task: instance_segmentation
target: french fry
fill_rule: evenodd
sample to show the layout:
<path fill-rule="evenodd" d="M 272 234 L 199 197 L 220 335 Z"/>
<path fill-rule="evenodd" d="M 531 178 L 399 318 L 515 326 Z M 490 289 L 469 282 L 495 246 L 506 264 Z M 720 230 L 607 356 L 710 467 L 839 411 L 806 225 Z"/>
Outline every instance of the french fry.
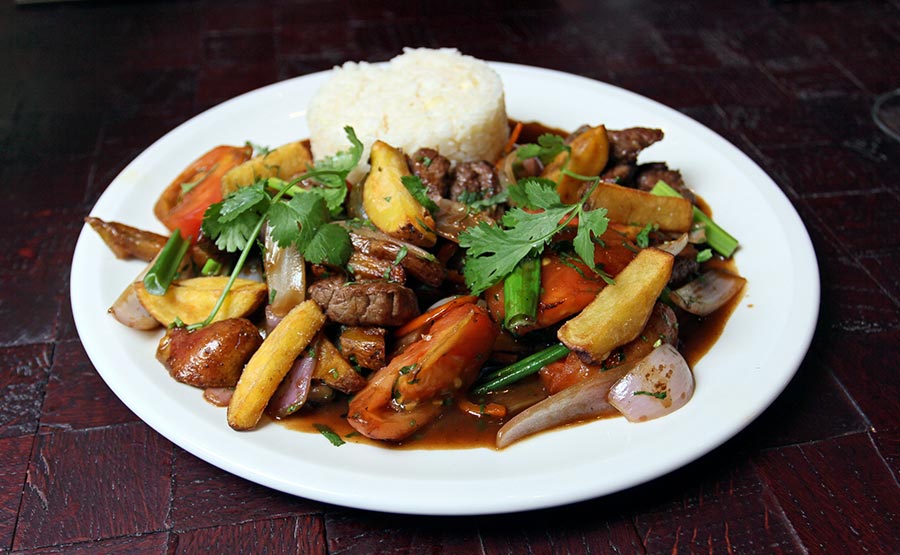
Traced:
<path fill-rule="evenodd" d="M 325 322 L 325 317 L 315 302 L 308 299 L 294 307 L 265 339 L 260 347 L 247 364 L 242 373 L 228 407 L 227 418 L 229 425 L 236 430 L 248 430 L 255 427 L 274 392 L 289 370 L 294 361 L 304 350 Z"/>
<path fill-rule="evenodd" d="M 352 367 L 333 343 L 325 337 L 321 337 L 317 342 L 315 355 L 318 360 L 313 378 L 321 380 L 327 385 L 342 392 L 350 394 L 354 393 L 365 387 L 367 380 Z"/>
<path fill-rule="evenodd" d="M 186 324 L 192 324 L 205 320 L 221 295 L 229 278 L 222 276 L 209 276 L 186 279 L 173 282 L 164 295 L 153 295 L 147 290 L 142 281 L 136 281 L 133 286 L 142 305 L 156 320 L 165 326 L 171 325 L 177 318 Z M 249 316 L 266 300 L 266 285 L 258 282 L 237 278 L 213 321 Z"/>
<path fill-rule="evenodd" d="M 690 229 L 693 218 L 693 210 L 690 201 L 682 198 L 656 196 L 650 193 L 617 185 L 601 182 L 592 193 L 589 202 L 593 208 L 606 208 L 608 217 L 611 221 L 623 224 L 635 224 L 643 226 L 648 223 L 657 224 L 661 231 L 686 232 Z"/>
<path fill-rule="evenodd" d="M 267 153 L 255 157 L 233 168 L 222 177 L 222 192 L 224 196 L 242 187 L 251 185 L 261 178 L 276 177 L 287 180 L 306 171 L 307 165 L 312 163 L 313 159 L 309 150 L 303 142 L 298 141 L 285 144 Z"/>
<path fill-rule="evenodd" d="M 608 285 L 598 293 L 594 300 L 577 316 L 571 319 L 559 329 L 557 338 L 584 360 L 598 362 L 606 358 L 613 349 L 635 339 L 645 326 L 658 297 L 669 280 L 674 260 L 672 255 L 654 248 L 643 249 L 632 262 L 616 276 L 614 285 Z"/>
<path fill-rule="evenodd" d="M 561 173 L 564 166 L 573 173 L 585 176 L 597 176 L 607 164 L 610 147 L 605 126 L 601 125 L 589 129 L 575 137 L 570 144 L 571 152 L 571 158 L 568 152 L 563 152 L 557 155 L 543 170 L 541 176 L 558 182 L 557 190 L 563 202 L 569 204 L 578 202 L 579 198 L 578 192 L 585 182 Z"/>

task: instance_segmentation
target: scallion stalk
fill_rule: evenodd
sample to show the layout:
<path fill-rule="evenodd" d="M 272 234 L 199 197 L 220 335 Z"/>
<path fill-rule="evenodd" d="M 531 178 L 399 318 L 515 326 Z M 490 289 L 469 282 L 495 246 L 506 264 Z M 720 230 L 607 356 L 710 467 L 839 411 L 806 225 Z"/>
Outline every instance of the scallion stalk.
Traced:
<path fill-rule="evenodd" d="M 471 393 L 478 395 L 497 390 L 522 379 L 539 371 L 542 367 L 567 355 L 570 351 L 565 345 L 557 344 L 540 351 L 518 361 L 485 377 L 484 383 L 474 388 Z"/>
<path fill-rule="evenodd" d="M 727 258 L 732 256 L 739 243 L 734 237 L 717 224 L 697 207 L 693 205 L 693 218 L 694 222 L 701 222 L 705 224 L 706 228 L 706 239 L 708 244 L 719 253 Z M 663 181 L 658 181 L 650 193 L 660 196 L 683 198 L 681 194 Z"/>
<path fill-rule="evenodd" d="M 154 295 L 160 296 L 165 294 L 174 279 L 177 275 L 182 264 L 183 259 L 190 245 L 190 241 L 181 237 L 180 230 L 175 229 L 166 244 L 160 252 L 151 268 L 147 272 L 143 280 L 143 284 L 148 292 Z"/>
<path fill-rule="evenodd" d="M 516 333 L 535 323 L 541 283 L 540 257 L 530 256 L 523 259 L 504 280 L 504 326 L 512 332 Z"/>

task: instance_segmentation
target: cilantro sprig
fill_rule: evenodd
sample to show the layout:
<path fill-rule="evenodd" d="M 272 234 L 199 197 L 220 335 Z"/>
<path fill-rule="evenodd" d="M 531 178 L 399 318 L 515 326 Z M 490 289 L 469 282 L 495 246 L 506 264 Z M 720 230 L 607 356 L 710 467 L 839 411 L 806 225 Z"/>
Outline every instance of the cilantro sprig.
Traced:
<path fill-rule="evenodd" d="M 558 135 L 550 133 L 546 133 L 539 136 L 537 140 L 537 144 L 528 144 L 520 146 L 516 151 L 516 155 L 519 160 L 524 160 L 528 158 L 538 157 L 545 166 L 551 161 L 560 153 L 566 151 L 571 152 L 571 147 L 565 143 L 563 138 Z"/>
<path fill-rule="evenodd" d="M 518 206 L 506 211 L 498 227 L 482 222 L 460 234 L 459 239 L 460 245 L 468 250 L 464 271 L 465 282 L 473 294 L 479 294 L 511 273 L 522 260 L 532 254 L 539 254 L 555 235 L 578 217 L 577 231 L 573 244 L 575 252 L 589 268 L 596 269 L 594 258 L 594 245 L 606 230 L 609 221 L 605 207 L 587 211 L 584 205 L 600 180 L 594 179 L 579 202 L 571 205 L 563 204 L 555 188 L 556 184 L 550 180 L 538 178 L 525 178 L 509 188 L 511 198 Z"/>
<path fill-rule="evenodd" d="M 272 237 L 278 245 L 283 247 L 294 246 L 308 260 L 314 263 L 326 263 L 339 266 L 346 264 L 352 249 L 348 232 L 342 227 L 331 221 L 331 215 L 339 211 L 346 194 L 346 177 L 358 164 L 362 155 L 363 146 L 350 126 L 343 128 L 352 147 L 317 162 L 304 173 L 288 183 L 276 178 L 263 179 L 253 185 L 239 189 L 207 209 L 202 225 L 203 232 L 216 242 L 217 247 L 228 252 L 241 252 L 222 294 L 206 320 L 188 327 L 194 329 L 208 325 L 214 318 L 243 266 L 264 224 L 268 222 L 272 230 Z M 296 185 L 304 179 L 313 179 L 323 186 L 307 190 Z M 289 200 L 282 200 L 289 193 L 293 195 Z M 267 187 L 276 190 L 273 195 Z"/>

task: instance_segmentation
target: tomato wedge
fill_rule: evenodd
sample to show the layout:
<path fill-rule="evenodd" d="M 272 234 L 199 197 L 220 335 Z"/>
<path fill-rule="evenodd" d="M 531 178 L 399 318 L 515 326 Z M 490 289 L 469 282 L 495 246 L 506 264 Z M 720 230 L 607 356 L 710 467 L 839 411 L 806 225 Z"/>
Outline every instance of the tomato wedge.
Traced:
<path fill-rule="evenodd" d="M 251 146 L 240 147 L 223 145 L 214 148 L 193 162 L 178 175 L 164 191 L 154 206 L 154 214 L 169 230 L 180 229 L 183 236 L 190 236 L 194 242 L 198 238 L 204 213 L 209 206 L 222 200 L 221 180 L 223 175 L 236 166 L 250 159 L 253 150 Z"/>

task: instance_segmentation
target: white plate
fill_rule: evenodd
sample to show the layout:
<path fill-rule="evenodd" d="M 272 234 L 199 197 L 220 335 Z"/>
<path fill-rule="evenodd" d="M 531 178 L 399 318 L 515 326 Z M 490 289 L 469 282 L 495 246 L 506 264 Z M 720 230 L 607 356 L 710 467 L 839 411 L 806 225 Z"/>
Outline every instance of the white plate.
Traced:
<path fill-rule="evenodd" d="M 697 389 L 692 401 L 671 416 L 639 425 L 615 418 L 540 435 L 499 452 L 487 449 L 399 451 L 352 443 L 336 448 L 319 435 L 293 432 L 279 425 L 266 425 L 254 432 L 236 433 L 227 426 L 224 411 L 203 401 L 199 390 L 174 382 L 153 357 L 160 334 L 132 331 L 115 322 L 105 311 L 144 264 L 116 260 L 94 232 L 85 226 L 78 241 L 72 266 L 71 293 L 75 322 L 87 353 L 106 383 L 131 410 L 165 437 L 204 460 L 244 478 L 291 494 L 345 506 L 402 513 L 451 515 L 508 512 L 560 505 L 607 494 L 653 479 L 702 456 L 744 428 L 771 403 L 791 379 L 806 353 L 817 317 L 819 293 L 817 265 L 809 237 L 794 209 L 770 178 L 743 153 L 709 129 L 675 111 L 643 97 L 600 82 L 543 69 L 494 62 L 505 84 L 509 116 L 571 130 L 586 122 L 620 128 L 638 125 L 663 128 L 667 138 L 642 154 L 642 160 L 662 160 L 681 170 L 686 181 L 714 207 L 716 219 L 742 242 L 736 263 L 749 282 L 746 294 L 716 345 L 695 367 Z M 224 103 L 177 127 L 138 156 L 111 184 L 91 212 L 96 216 L 162 232 L 150 209 L 164 186 L 198 155 L 217 144 L 242 144 L 246 140 L 275 146 L 307 135 L 305 112 L 308 101 L 328 74 L 318 73 L 267 86 Z"/>

